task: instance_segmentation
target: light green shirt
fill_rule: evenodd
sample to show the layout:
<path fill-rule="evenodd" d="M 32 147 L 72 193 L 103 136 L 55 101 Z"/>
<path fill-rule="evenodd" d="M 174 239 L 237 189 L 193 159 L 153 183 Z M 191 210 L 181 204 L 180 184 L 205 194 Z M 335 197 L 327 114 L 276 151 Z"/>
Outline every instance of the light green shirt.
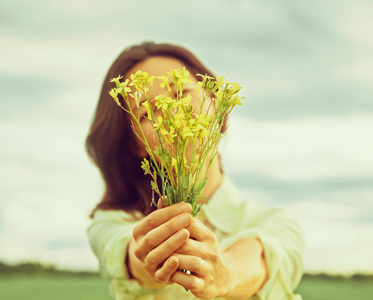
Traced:
<path fill-rule="evenodd" d="M 276 300 L 302 300 L 301 296 L 293 293 L 303 274 L 303 266 L 302 257 L 304 245 L 302 233 L 297 223 L 284 210 L 277 208 L 269 208 L 250 200 L 242 200 L 237 189 L 228 177 L 224 175 L 222 183 L 201 210 L 197 217 L 208 227 L 214 231 L 219 242 L 220 249 L 224 250 L 237 241 L 244 238 L 254 237 L 259 238 L 264 246 L 266 262 L 269 274 L 269 279 L 259 292 L 253 297 L 247 299 Z M 128 243 L 132 236 L 132 231 L 138 222 L 131 215 L 119 210 L 96 210 L 92 222 L 88 229 L 88 234 L 92 248 L 99 261 L 101 274 L 109 283 L 110 294 L 117 300 L 153 300 L 196 299 L 191 292 L 187 292 L 184 288 L 176 284 L 171 285 L 157 291 L 142 287 L 136 280 L 130 279 L 124 263 Z"/>

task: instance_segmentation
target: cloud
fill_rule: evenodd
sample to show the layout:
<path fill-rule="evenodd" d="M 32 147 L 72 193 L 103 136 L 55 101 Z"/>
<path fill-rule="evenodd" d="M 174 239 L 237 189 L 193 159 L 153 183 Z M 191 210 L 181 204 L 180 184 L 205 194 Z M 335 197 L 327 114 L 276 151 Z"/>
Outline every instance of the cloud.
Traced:
<path fill-rule="evenodd" d="M 38 1 L 9 1 L 0 8 L 0 40 L 7 45 L 2 51 L 5 58 L 0 62 L 1 100 L 0 138 L 2 142 L 0 153 L 0 242 L 0 258 L 10 260 L 37 259 L 75 268 L 96 268 L 97 262 L 90 249 L 85 231 L 89 221 L 87 216 L 102 194 L 103 187 L 98 172 L 89 162 L 82 147 L 95 107 L 104 75 L 115 57 L 127 46 L 147 40 L 180 44 L 192 50 L 214 71 L 242 84 L 246 103 L 232 115 L 226 141 L 221 145 L 225 170 L 243 191 L 246 196 L 271 205 L 282 205 L 295 214 L 305 231 L 307 242 L 306 265 L 308 270 L 320 269 L 348 272 L 355 270 L 373 270 L 370 260 L 364 265 L 364 258 L 371 257 L 372 211 L 371 207 L 373 166 L 372 155 L 373 147 L 370 130 L 373 126 L 372 81 L 372 4 L 368 1 L 314 1 L 309 3 L 248 1 L 190 1 L 182 4 L 171 1 Z"/>
<path fill-rule="evenodd" d="M 344 193 L 349 194 L 352 190 L 355 194 L 354 198 L 357 205 L 361 202 L 370 202 L 370 199 L 373 199 L 373 177 L 369 178 L 342 178 L 322 179 L 311 181 L 286 181 L 254 174 L 240 173 L 242 174 L 237 174 L 229 175 L 238 187 L 245 190 L 249 190 L 253 198 L 256 199 L 256 192 L 261 200 L 265 194 L 272 199 L 271 204 L 282 204 L 299 202 L 309 198 L 310 197 L 323 199 L 327 199 L 331 195 L 340 194 L 338 203 L 344 199 L 346 203 L 350 203 L 352 201 L 343 196 Z M 268 201 L 264 196 L 264 202 Z M 329 201 L 333 201 L 333 196 Z"/>
<path fill-rule="evenodd" d="M 334 22 L 336 30 L 339 34 L 350 41 L 350 44 L 358 45 L 361 47 L 360 51 L 362 53 L 373 50 L 373 42 L 371 38 L 371 33 L 373 29 L 372 14 L 373 16 L 373 3 L 370 1 L 359 0 L 352 3 L 349 1 L 345 1 L 344 6 L 344 10 L 338 12 L 338 16 Z"/>
<path fill-rule="evenodd" d="M 339 274 L 351 274 L 357 272 L 370 272 L 373 268 L 373 261 L 369 258 L 373 250 L 373 239 L 370 233 L 373 229 L 373 189 L 337 189 L 317 195 L 310 194 L 306 190 L 298 197 L 297 201 L 287 202 L 276 196 L 271 188 L 245 186 L 240 189 L 242 196 L 246 199 L 254 200 L 270 206 L 280 206 L 290 212 L 300 225 L 304 233 L 306 244 L 304 260 L 306 271 L 317 272 L 327 272 Z"/>
<path fill-rule="evenodd" d="M 63 82 L 50 78 L 10 73 L 0 73 L 0 96 L 2 100 L 0 107 L 1 107 L 0 114 L 0 118 L 4 119 L 8 119 L 19 111 L 26 111 L 33 110 L 33 108 L 45 105 L 66 87 L 66 86 Z"/>
<path fill-rule="evenodd" d="M 76 269 L 94 269 L 97 263 L 91 251 L 86 234 L 86 229 L 89 224 L 88 216 L 95 204 L 99 201 L 103 191 L 102 184 L 97 171 L 88 161 L 83 151 L 76 151 L 77 147 L 74 140 L 65 139 L 62 143 L 66 153 L 61 154 L 61 149 L 55 151 L 53 147 L 59 148 L 59 143 L 49 145 L 49 149 L 40 148 L 39 154 L 34 152 L 34 143 L 30 146 L 19 149 L 12 158 L 2 155 L 0 162 L 2 166 L 0 177 L 2 183 L 0 187 L 1 200 L 0 205 L 0 244 L 4 245 L 0 250 L 0 257 L 9 261 L 30 260 L 38 260 Z M 27 149 L 33 154 L 20 160 L 18 153 L 23 149 Z M 48 144 L 44 142 L 41 146 Z"/>
<path fill-rule="evenodd" d="M 332 118 L 321 117 L 317 118 L 300 119 L 289 121 L 266 121 L 249 120 L 235 114 L 229 121 L 230 125 L 226 139 L 221 146 L 223 153 L 223 161 L 226 168 L 231 174 L 254 173 L 283 180 L 302 181 L 337 177 L 344 178 L 373 176 L 373 155 L 373 144 L 370 138 L 370 128 L 373 128 L 373 117 L 369 115 L 358 115 L 350 117 Z"/>
<path fill-rule="evenodd" d="M 82 95 L 75 91 L 75 96 L 65 101 L 49 102 L 38 107 L 32 107 L 33 111 L 24 111 L 15 116 L 0 120 L 0 138 L 6 147 L 0 147 L 0 163 L 2 167 L 0 171 L 0 212 L 0 244 L 5 246 L 0 248 L 0 257 L 9 261 L 30 260 L 37 260 L 49 262 L 76 269 L 92 269 L 96 267 L 96 260 L 91 252 L 86 233 L 89 222 L 88 215 L 101 197 L 103 192 L 103 186 L 98 171 L 89 161 L 84 151 L 83 145 L 92 112 L 85 112 L 85 107 L 78 100 L 74 108 L 80 108 L 81 116 L 76 112 L 70 113 L 74 106 L 70 101 L 76 100 Z"/>
<path fill-rule="evenodd" d="M 248 104 L 240 110 L 240 114 L 253 119 L 268 120 L 315 116 L 349 115 L 373 111 L 373 105 L 369 97 L 373 92 L 372 81 L 372 48 L 366 44 L 370 41 L 367 29 L 373 26 L 372 18 L 368 18 L 372 5 L 367 1 L 359 1 L 352 8 L 348 1 L 333 2 L 326 4 L 321 1 L 300 5 L 296 3 L 264 3 L 260 1 L 235 1 L 235 6 L 227 1 L 194 1 L 182 5 L 183 14 L 174 14 L 174 9 L 180 9 L 179 5 L 166 0 L 155 3 L 148 1 L 125 1 L 93 2 L 88 5 L 86 1 L 55 2 L 41 1 L 31 3 L 21 0 L 24 10 L 13 13 L 21 3 L 11 2 L 4 5 L 4 12 L 10 16 L 3 21 L 10 24 L 2 32 L 3 42 L 7 44 L 4 55 L 9 58 L 1 64 L 0 68 L 7 73 L 37 75 L 73 85 L 77 83 L 99 87 L 108 67 L 118 53 L 126 46 L 146 40 L 166 41 L 183 45 L 191 49 L 210 67 L 218 73 L 226 75 L 229 79 L 241 82 L 244 87 L 243 92 Z M 124 8 L 112 11 L 112 7 Z"/>

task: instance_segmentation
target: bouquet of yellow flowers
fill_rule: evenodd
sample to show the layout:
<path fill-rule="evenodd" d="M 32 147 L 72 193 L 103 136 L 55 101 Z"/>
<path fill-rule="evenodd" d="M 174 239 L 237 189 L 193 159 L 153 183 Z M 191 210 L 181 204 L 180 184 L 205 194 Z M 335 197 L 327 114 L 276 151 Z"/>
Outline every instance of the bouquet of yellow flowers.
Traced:
<path fill-rule="evenodd" d="M 237 83 L 227 82 L 225 78 L 217 76 L 214 78 L 206 75 L 196 74 L 202 79 L 198 83 L 197 97 L 199 107 L 193 107 L 191 95 L 182 96 L 184 85 L 190 83 L 189 72 L 184 68 L 171 70 L 166 76 L 156 77 L 140 70 L 130 76 L 130 80 L 121 81 L 122 76 L 112 79 L 116 86 L 110 91 L 110 95 L 123 110 L 130 114 L 138 126 L 134 132 L 144 145 L 150 159 L 143 158 L 141 166 L 145 174 L 149 174 L 152 178 L 151 184 L 152 188 L 163 200 L 165 206 L 181 202 L 189 202 L 192 206 L 192 215 L 196 216 L 206 199 L 201 196 L 208 179 L 207 174 L 210 166 L 217 154 L 217 145 L 223 135 L 221 131 L 225 120 L 236 105 L 242 105 L 241 100 L 244 98 L 237 95 L 242 87 Z M 160 144 L 153 149 L 150 147 L 140 123 L 140 99 L 145 99 L 142 103 L 147 112 L 146 119 L 152 124 Z M 149 99 L 149 93 L 155 78 L 161 78 L 161 86 L 166 92 Z M 170 76 L 176 91 L 176 95 L 172 93 L 169 81 Z M 119 100 L 118 95 L 122 96 L 126 104 L 124 107 Z M 162 186 L 158 186 L 156 178 L 161 178 Z M 136 109 L 132 109 L 130 102 L 134 100 Z M 135 92 L 131 94 L 131 86 L 135 86 Z M 154 114 L 157 109 L 157 118 Z M 132 120 L 132 129 L 135 127 Z M 210 97 L 212 101 L 206 102 Z M 154 195 L 152 201 L 154 203 Z"/>

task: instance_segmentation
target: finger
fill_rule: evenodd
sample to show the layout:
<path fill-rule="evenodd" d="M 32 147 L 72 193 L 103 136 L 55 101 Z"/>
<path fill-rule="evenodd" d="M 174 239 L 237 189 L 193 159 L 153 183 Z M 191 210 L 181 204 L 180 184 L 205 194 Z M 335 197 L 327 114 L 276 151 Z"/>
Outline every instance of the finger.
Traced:
<path fill-rule="evenodd" d="M 146 266 L 151 270 L 158 268 L 158 266 L 171 256 L 185 241 L 189 239 L 189 232 L 185 229 L 180 229 L 177 233 L 173 235 L 160 245 L 149 253 L 146 257 L 145 262 Z"/>
<path fill-rule="evenodd" d="M 172 254 L 179 260 L 179 269 L 187 270 L 191 272 L 198 277 L 202 277 L 206 276 L 209 272 L 210 268 L 208 263 L 202 259 L 198 257 L 190 255 L 183 255 L 175 253 L 176 254 Z"/>
<path fill-rule="evenodd" d="M 204 241 L 211 241 L 215 239 L 215 234 L 208 228 L 199 220 L 195 218 L 193 218 L 193 220 L 189 226 L 188 225 L 187 229 L 190 233 L 190 237 L 196 240 L 201 242 Z"/>
<path fill-rule="evenodd" d="M 161 197 L 158 201 L 157 206 L 158 209 L 161 209 L 165 207 L 165 202 L 167 202 L 167 195 L 165 198 L 165 199 L 164 201 Z"/>
<path fill-rule="evenodd" d="M 187 239 L 178 249 L 173 252 L 186 255 L 192 255 L 197 256 L 201 258 L 205 258 L 204 257 L 203 253 L 205 252 L 204 249 L 204 244 L 198 241 L 191 239 Z"/>
<path fill-rule="evenodd" d="M 187 274 L 183 272 L 178 270 L 171 276 L 171 280 L 175 283 L 176 283 L 193 292 L 197 293 L 203 290 L 204 285 L 204 281 L 202 279 L 190 274 Z"/>
<path fill-rule="evenodd" d="M 168 259 L 167 259 L 163 266 L 155 273 L 155 278 L 160 282 L 164 283 L 170 281 L 170 279 L 172 275 L 178 268 L 179 262 L 177 258 L 172 256 Z"/>
<path fill-rule="evenodd" d="M 187 213 L 191 212 L 192 208 L 190 204 L 184 202 L 182 203 L 175 204 L 153 212 L 150 214 L 134 228 L 133 233 L 135 240 L 142 236 L 146 235 L 149 231 L 157 227 L 178 215 L 183 213 Z"/>
<path fill-rule="evenodd" d="M 166 207 L 167 201 L 167 196 L 165 196 L 163 200 L 163 196 L 161 199 L 160 197 L 157 204 L 157 208 L 159 209 L 163 209 L 162 208 Z"/>
<path fill-rule="evenodd" d="M 181 229 L 187 227 L 191 222 L 193 217 L 188 213 L 184 213 L 174 218 L 161 225 L 147 233 L 143 239 L 139 242 L 139 246 L 137 248 L 134 252 L 137 258 L 139 258 L 142 262 L 148 253 L 157 247 L 177 232 Z"/>

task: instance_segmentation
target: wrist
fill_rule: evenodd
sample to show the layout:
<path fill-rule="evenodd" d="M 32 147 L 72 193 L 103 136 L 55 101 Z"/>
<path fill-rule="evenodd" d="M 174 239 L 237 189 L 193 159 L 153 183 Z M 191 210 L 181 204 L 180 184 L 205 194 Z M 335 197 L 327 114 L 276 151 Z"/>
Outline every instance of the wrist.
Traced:
<path fill-rule="evenodd" d="M 222 255 L 223 264 L 225 267 L 226 278 L 226 283 L 221 286 L 221 293 L 218 297 L 228 297 L 233 294 L 234 294 L 234 291 L 237 286 L 234 264 L 235 259 L 234 259 L 233 255 L 228 252 L 223 252 Z"/>
<path fill-rule="evenodd" d="M 228 292 L 225 297 L 237 299 L 247 299 L 248 295 L 251 297 L 257 293 L 264 285 L 268 278 L 268 273 L 264 253 L 264 249 L 260 240 L 256 238 L 249 238 L 240 240 L 224 251 L 224 257 L 227 263 L 229 277 Z"/>

